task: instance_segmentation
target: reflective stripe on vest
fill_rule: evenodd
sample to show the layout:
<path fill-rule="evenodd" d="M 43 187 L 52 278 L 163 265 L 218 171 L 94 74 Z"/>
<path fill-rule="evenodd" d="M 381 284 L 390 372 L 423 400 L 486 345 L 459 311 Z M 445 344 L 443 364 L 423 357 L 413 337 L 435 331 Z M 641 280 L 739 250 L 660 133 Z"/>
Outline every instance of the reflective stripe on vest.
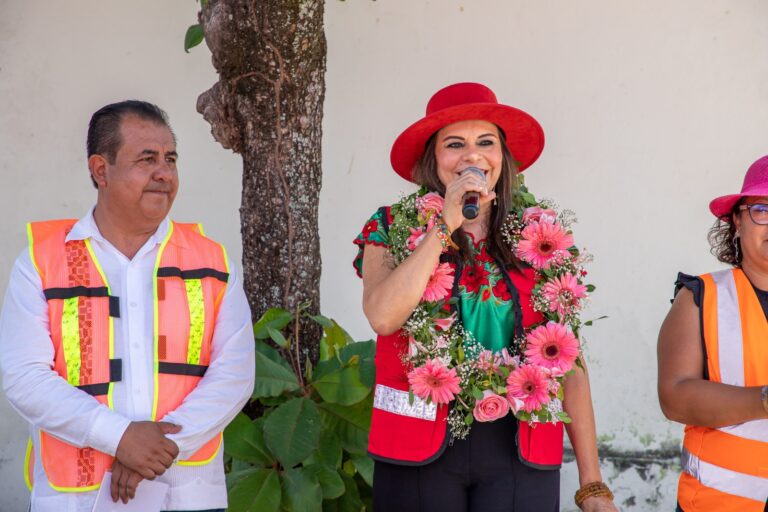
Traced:
<path fill-rule="evenodd" d="M 690 425 L 686 426 L 681 463 L 683 471 L 692 478 L 681 478 L 678 496 L 681 507 L 688 512 L 744 509 L 744 499 L 753 500 L 756 509 L 762 510 L 768 495 L 768 420 L 756 420 L 715 429 Z M 741 269 L 733 269 L 700 276 L 703 286 L 701 309 L 702 333 L 705 345 L 710 380 L 736 386 L 758 386 L 768 383 L 768 348 L 764 347 L 768 338 L 768 323 L 753 287 Z M 733 496 L 733 502 L 729 503 L 729 496 Z"/>
<path fill-rule="evenodd" d="M 119 299 L 111 295 L 110 287 L 88 240 L 64 241 L 76 220 L 35 223 L 28 225 L 32 261 L 41 278 L 48 305 L 51 336 L 55 349 L 54 370 L 69 383 L 92 395 L 95 399 L 111 408 L 114 382 L 122 380 L 121 362 L 114 359 L 114 317 L 119 317 Z M 153 420 L 160 419 L 179 406 L 204 374 L 210 359 L 210 347 L 215 321 L 228 279 L 227 259 L 223 247 L 204 237 L 200 226 L 172 223 L 158 251 L 154 275 L 154 381 Z M 40 430 L 41 461 L 51 487 L 61 492 L 84 492 L 98 488 L 105 472 L 111 467 L 114 458 L 91 448 L 77 448 Z M 220 432 L 191 457 L 178 464 L 207 464 L 218 452 L 222 438 Z M 25 473 L 33 475 L 29 466 Z"/>
<path fill-rule="evenodd" d="M 436 419 L 437 411 L 437 404 L 433 403 L 428 403 L 424 400 L 416 396 L 411 397 L 409 392 L 400 390 L 381 384 L 376 384 L 374 392 L 374 398 L 373 407 L 387 412 L 404 416 L 433 421 Z"/>
<path fill-rule="evenodd" d="M 693 455 L 684 448 L 681 455 L 681 462 L 682 470 L 692 476 L 699 482 L 708 487 L 714 488 L 722 492 L 757 501 L 762 505 L 768 495 L 768 483 L 765 479 L 726 469 L 704 461 Z"/>

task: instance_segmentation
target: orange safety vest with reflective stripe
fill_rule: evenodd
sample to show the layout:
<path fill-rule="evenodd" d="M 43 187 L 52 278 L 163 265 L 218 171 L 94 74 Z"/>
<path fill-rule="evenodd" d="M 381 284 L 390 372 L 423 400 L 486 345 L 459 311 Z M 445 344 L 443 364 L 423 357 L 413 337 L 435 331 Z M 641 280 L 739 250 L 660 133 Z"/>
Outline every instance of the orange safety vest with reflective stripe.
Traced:
<path fill-rule="evenodd" d="M 98 401 L 111 409 L 114 383 L 122 379 L 122 361 L 114 357 L 114 319 L 120 316 L 118 297 L 112 295 L 109 284 L 88 239 L 64 241 L 75 223 L 75 219 L 29 223 L 28 228 L 30 257 L 41 279 L 48 306 L 51 339 L 54 346 L 54 370 L 70 384 L 93 396 Z M 177 408 L 203 377 L 210 361 L 213 330 L 229 276 L 226 254 L 222 246 L 205 237 L 199 225 L 171 222 L 166 236 L 159 248 L 153 273 L 154 341 L 154 391 L 152 420 L 156 421 Z M 89 447 L 77 448 L 40 429 L 40 447 L 43 467 L 51 487 L 61 492 L 83 492 L 98 489 L 105 472 L 111 468 L 113 457 Z M 219 450 L 223 436 L 219 433 L 188 459 L 178 463 L 184 465 L 200 465 L 209 463 Z M 25 477 L 31 485 L 33 452 L 28 451 Z"/>
<path fill-rule="evenodd" d="M 684 512 L 763 512 L 768 496 L 768 420 L 755 420 L 716 429 L 690 425 L 685 426 L 681 465 L 682 472 L 678 488 L 678 501 Z M 700 306 L 703 341 L 705 346 L 709 380 L 737 386 L 749 387 L 768 384 L 768 322 L 753 287 L 742 270 L 737 268 L 699 276 L 704 287 Z"/>

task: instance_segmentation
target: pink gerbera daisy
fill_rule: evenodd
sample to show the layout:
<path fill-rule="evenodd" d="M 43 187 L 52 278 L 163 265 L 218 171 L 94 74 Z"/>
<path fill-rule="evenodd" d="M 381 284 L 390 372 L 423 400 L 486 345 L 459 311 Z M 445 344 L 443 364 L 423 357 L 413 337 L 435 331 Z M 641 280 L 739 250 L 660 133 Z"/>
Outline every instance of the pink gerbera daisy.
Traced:
<path fill-rule="evenodd" d="M 521 234 L 522 238 L 518 244 L 517 251 L 517 256 L 530 264 L 537 269 L 548 268 L 551 259 L 557 251 L 563 251 L 573 246 L 573 236 L 562 228 L 559 223 L 539 222 L 533 222 L 523 229 Z"/>
<path fill-rule="evenodd" d="M 427 302 L 434 302 L 443 299 L 449 295 L 453 284 L 453 270 L 448 263 L 442 263 L 437 265 L 435 269 L 430 277 L 423 294 L 421 300 Z"/>
<path fill-rule="evenodd" d="M 448 369 L 438 358 L 427 360 L 423 366 L 413 369 L 408 375 L 408 381 L 415 395 L 425 400 L 430 398 L 433 403 L 440 404 L 446 404 L 454 399 L 454 395 L 460 393 L 461 389 L 459 385 L 460 379 L 456 374 L 455 368 Z"/>
<path fill-rule="evenodd" d="M 527 335 L 526 339 L 527 343 L 525 354 L 529 363 L 547 368 L 557 368 L 563 372 L 569 371 L 579 353 L 579 343 L 569 328 L 564 325 L 554 322 L 550 322 L 545 325 L 538 327 Z"/>
<path fill-rule="evenodd" d="M 549 311 L 556 312 L 561 315 L 567 314 L 579 306 L 580 299 L 587 297 L 587 287 L 579 284 L 577 279 L 572 273 L 567 273 L 547 282 L 542 288 L 542 295 L 549 303 Z"/>
<path fill-rule="evenodd" d="M 549 387 L 548 379 L 542 369 L 534 365 L 528 364 L 519 367 L 511 373 L 507 379 L 507 388 L 508 400 L 516 399 L 523 402 L 521 408 L 529 413 L 539 408 L 550 401 L 550 396 L 548 391 Z"/>

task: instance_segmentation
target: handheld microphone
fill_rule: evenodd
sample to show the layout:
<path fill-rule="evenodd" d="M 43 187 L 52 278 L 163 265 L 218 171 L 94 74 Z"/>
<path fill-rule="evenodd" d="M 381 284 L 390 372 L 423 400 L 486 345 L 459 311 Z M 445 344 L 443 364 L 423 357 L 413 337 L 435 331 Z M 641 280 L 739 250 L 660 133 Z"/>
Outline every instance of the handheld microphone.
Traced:
<path fill-rule="evenodd" d="M 465 192 L 463 199 L 462 214 L 467 219 L 472 219 L 476 218 L 479 212 L 479 193 L 474 191 Z M 485 173 L 480 169 L 476 167 L 468 167 L 462 171 L 462 175 L 467 172 L 474 173 L 484 181 L 485 181 Z"/>

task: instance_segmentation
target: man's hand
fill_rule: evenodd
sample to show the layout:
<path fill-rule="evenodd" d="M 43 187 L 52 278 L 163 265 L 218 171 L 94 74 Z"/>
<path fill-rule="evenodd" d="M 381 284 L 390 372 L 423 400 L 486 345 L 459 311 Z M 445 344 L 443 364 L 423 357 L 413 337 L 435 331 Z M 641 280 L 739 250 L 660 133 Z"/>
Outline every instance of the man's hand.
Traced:
<path fill-rule="evenodd" d="M 165 472 L 178 454 L 178 446 L 164 435 L 178 433 L 182 427 L 167 422 L 133 421 L 127 428 L 118 445 L 115 457 L 123 465 L 136 472 L 143 478 L 151 480 Z"/>
<path fill-rule="evenodd" d="M 140 474 L 128 468 L 117 460 L 115 460 L 112 467 L 111 485 L 110 489 L 113 502 L 120 500 L 126 505 L 129 500 L 134 498 L 138 484 L 143 478 Z"/>

